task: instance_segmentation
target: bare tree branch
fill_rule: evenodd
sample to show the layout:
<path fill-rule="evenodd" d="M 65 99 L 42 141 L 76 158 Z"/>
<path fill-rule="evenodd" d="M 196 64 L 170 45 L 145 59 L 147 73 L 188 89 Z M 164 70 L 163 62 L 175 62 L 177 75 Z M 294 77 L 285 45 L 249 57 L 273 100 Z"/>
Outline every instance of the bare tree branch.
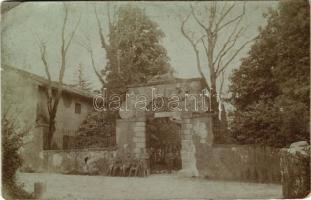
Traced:
<path fill-rule="evenodd" d="M 191 9 L 191 13 L 193 16 L 195 20 L 205 31 L 206 32 L 207 32 L 208 34 L 209 30 L 198 18 L 195 13 L 194 9 L 192 5 L 190 5 Z"/>
<path fill-rule="evenodd" d="M 223 94 L 222 93 L 224 83 L 224 79 L 225 71 L 222 71 L 221 74 L 221 82 L 219 91 L 219 95 Z"/>
<path fill-rule="evenodd" d="M 48 112 L 50 113 L 52 110 L 52 82 L 50 73 L 48 63 L 46 57 L 46 46 L 44 42 L 41 42 L 39 45 L 41 55 L 41 59 L 44 65 L 45 72 L 47 76 L 48 80 L 47 91 L 47 104 Z"/>
<path fill-rule="evenodd" d="M 195 43 L 196 46 L 200 41 L 202 41 L 205 36 L 206 38 L 206 35 L 202 35 Z"/>
<path fill-rule="evenodd" d="M 95 63 L 93 52 L 91 45 L 91 43 L 89 37 L 85 36 L 85 37 L 88 42 L 86 43 L 85 43 L 78 41 L 78 44 L 82 47 L 88 52 L 90 56 L 91 62 L 92 67 L 96 75 L 100 81 L 103 85 L 107 83 L 106 82 L 103 78 L 101 74 L 97 69 Z"/>
<path fill-rule="evenodd" d="M 65 30 L 68 18 L 68 6 L 64 3 L 63 2 L 64 8 L 64 15 L 65 13 L 62 27 L 61 31 L 62 29 L 61 38 L 62 44 L 61 49 L 62 53 L 64 52 L 65 48 Z"/>
<path fill-rule="evenodd" d="M 68 7 L 64 2 L 64 10 L 65 14 L 62 28 L 61 41 L 62 41 L 61 48 L 61 63 L 59 75 L 58 86 L 58 96 L 62 95 L 61 94 L 62 88 L 62 83 L 64 75 L 66 63 L 66 49 L 65 32 L 66 26 L 68 19 Z"/>
<path fill-rule="evenodd" d="M 113 25 L 111 20 L 110 9 L 110 4 L 111 3 L 107 2 L 107 13 L 108 17 L 109 29 L 111 30 Z"/>
<path fill-rule="evenodd" d="M 78 20 L 78 21 L 75 26 L 69 37 L 69 39 L 65 48 L 65 52 L 67 52 L 68 49 L 74 36 L 76 33 L 78 27 L 80 23 L 81 17 L 81 13 Z"/>
<path fill-rule="evenodd" d="M 219 26 L 217 30 L 217 31 L 221 31 L 221 29 L 222 29 L 238 20 L 240 20 L 245 14 L 245 3 L 244 1 L 243 9 L 242 13 L 234 18 L 230 20 L 222 25 L 219 24 Z"/>
<path fill-rule="evenodd" d="M 235 6 L 235 3 L 227 9 L 224 14 L 222 14 L 220 18 L 216 24 L 216 27 L 220 27 L 219 26 L 226 17 L 232 10 Z"/>
<path fill-rule="evenodd" d="M 238 49 L 237 50 L 233 55 L 226 63 L 218 72 L 217 74 L 219 75 L 222 71 L 226 69 L 226 68 L 231 62 L 240 52 L 246 45 L 253 41 L 254 41 L 255 38 L 252 39 L 247 41 Z"/>
<path fill-rule="evenodd" d="M 92 50 L 88 53 L 90 54 L 91 62 L 93 69 L 95 73 L 99 79 L 100 81 L 103 85 L 107 83 L 106 82 L 96 68 L 95 61 L 94 60 L 93 51 Z"/>
<path fill-rule="evenodd" d="M 46 46 L 43 42 L 40 47 L 41 59 L 44 65 L 46 74 L 49 82 L 51 82 L 51 75 L 50 75 L 48 63 L 46 59 Z"/>
<path fill-rule="evenodd" d="M 107 50 L 108 50 L 108 46 L 105 40 L 105 38 L 103 32 L 102 27 L 100 23 L 99 17 L 97 11 L 96 6 L 94 6 L 94 11 L 98 27 L 98 30 L 102 46 L 102 48 L 103 48 Z"/>
<path fill-rule="evenodd" d="M 217 6 L 217 2 L 209 2 L 209 5 L 204 7 L 207 14 L 206 22 L 198 17 L 198 13 L 192 5 L 190 5 L 191 12 L 182 22 L 181 31 L 183 35 L 188 41 L 191 45 L 195 53 L 197 61 L 197 67 L 201 76 L 205 79 L 205 82 L 210 83 L 211 103 L 212 108 L 216 108 L 217 104 L 216 100 L 218 79 L 221 79 L 219 92 L 222 92 L 223 84 L 224 80 L 224 71 L 227 67 L 248 43 L 250 43 L 252 40 L 246 42 L 237 49 L 232 56 L 231 52 L 236 45 L 242 33 L 245 29 L 240 27 L 242 19 L 245 14 L 245 2 L 243 5 L 243 9 L 239 15 L 232 17 L 230 16 L 236 6 L 235 2 L 234 4 L 227 6 L 226 2 L 225 5 L 220 8 Z M 195 21 L 206 33 L 197 40 L 187 32 L 185 30 L 185 24 L 189 18 L 191 14 Z M 202 71 L 202 67 L 200 61 L 200 50 L 197 46 L 200 40 L 202 42 L 203 50 L 207 59 L 207 63 L 209 71 L 209 80 L 203 75 Z M 218 44 L 220 35 L 224 30 L 225 30 L 230 33 L 228 34 L 218 52 L 216 52 L 216 48 Z M 223 64 L 225 59 L 227 59 L 224 65 Z M 217 10 L 221 8 L 220 12 Z M 231 17 L 230 19 L 226 19 L 230 17 Z"/>
<path fill-rule="evenodd" d="M 220 14 L 221 17 L 224 13 L 225 9 L 227 5 L 227 1 L 224 1 L 224 5 L 223 5 L 221 10 L 219 14 Z"/>
<path fill-rule="evenodd" d="M 49 116 L 49 131 L 47 137 L 48 143 L 48 147 L 46 148 L 50 148 L 52 143 L 53 136 L 56 129 L 56 125 L 55 119 L 60 98 L 62 93 L 63 81 L 65 71 L 66 67 L 67 52 L 71 43 L 72 40 L 75 34 L 80 21 L 80 17 L 77 24 L 74 29 L 69 36 L 69 40 L 66 44 L 65 35 L 68 18 L 68 13 L 69 9 L 67 5 L 64 3 L 64 18 L 63 23 L 61 29 L 61 45 L 60 49 L 61 57 L 61 61 L 59 75 L 56 89 L 56 95 L 53 95 L 52 90 L 53 85 L 51 75 L 49 69 L 49 65 L 46 58 L 47 56 L 46 46 L 44 42 L 42 40 L 39 45 L 41 57 L 41 59 L 43 63 L 45 68 L 45 72 L 48 78 L 47 91 L 47 104 Z"/>
<path fill-rule="evenodd" d="M 216 19 L 217 7 L 217 3 L 218 2 L 214 1 L 212 3 L 211 1 L 211 6 L 206 8 L 208 9 L 207 10 L 209 14 L 208 20 L 209 22 L 209 29 L 213 35 L 213 32 L 216 32 L 214 28 L 214 23 L 216 27 Z"/>
<path fill-rule="evenodd" d="M 187 35 L 184 29 L 185 24 L 188 20 L 192 13 L 191 11 L 187 16 L 182 22 L 181 29 L 181 31 L 184 37 L 188 40 L 192 47 L 194 51 L 196 56 L 197 68 L 201 76 L 205 81 L 207 89 L 210 91 L 210 88 L 208 83 L 206 79 L 202 70 L 201 64 L 200 61 L 199 52 L 197 48 L 195 43 L 194 43 L 190 37 L 190 36 Z"/>
<path fill-rule="evenodd" d="M 215 65 L 217 61 L 218 63 L 218 67 L 217 65 L 216 73 L 218 72 L 219 68 L 219 64 L 220 64 L 222 59 L 235 44 L 237 40 L 240 36 L 240 34 L 243 30 L 243 28 L 241 28 L 237 33 L 238 28 L 240 25 L 242 18 L 242 17 L 245 13 L 245 7 L 243 9 L 244 14 L 240 17 L 237 19 L 239 19 L 234 26 L 232 31 L 231 33 L 224 44 L 223 45 L 221 49 L 218 53 L 215 60 L 214 61 L 213 65 Z M 232 45 L 227 48 L 227 47 L 232 41 Z M 234 37 L 233 39 L 231 38 Z M 243 5 L 245 6 L 245 4 Z"/>
<path fill-rule="evenodd" d="M 208 48 L 205 43 L 203 39 L 201 39 L 202 44 L 204 48 L 206 56 L 208 57 L 209 56 L 209 52 Z M 211 66 L 211 65 L 208 65 L 210 72 L 211 74 L 213 69 Z"/>
<path fill-rule="evenodd" d="M 230 38 L 234 35 L 233 34 L 229 37 L 227 42 L 226 42 L 221 50 L 217 56 L 214 62 L 215 65 L 217 61 L 216 73 L 218 73 L 220 66 L 221 63 L 223 58 L 224 58 L 224 56 L 228 54 L 228 53 L 235 45 L 240 36 L 240 33 L 242 33 L 242 31 L 246 29 L 242 28 L 241 28 L 239 32 L 235 35 L 234 39 L 232 39 Z M 231 44 L 229 47 L 228 44 L 231 43 Z"/>

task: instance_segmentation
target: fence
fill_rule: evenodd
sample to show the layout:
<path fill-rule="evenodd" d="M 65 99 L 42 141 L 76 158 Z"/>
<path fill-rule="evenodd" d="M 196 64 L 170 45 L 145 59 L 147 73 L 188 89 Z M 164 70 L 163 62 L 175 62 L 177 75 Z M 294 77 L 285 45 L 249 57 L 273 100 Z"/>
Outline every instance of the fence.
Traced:
<path fill-rule="evenodd" d="M 240 181 L 248 181 L 261 182 L 278 183 L 281 181 L 280 162 L 280 149 L 269 147 L 258 146 L 252 145 L 215 145 L 211 147 L 206 148 L 197 144 L 196 158 L 196 162 L 200 175 L 213 179 L 228 179 Z"/>

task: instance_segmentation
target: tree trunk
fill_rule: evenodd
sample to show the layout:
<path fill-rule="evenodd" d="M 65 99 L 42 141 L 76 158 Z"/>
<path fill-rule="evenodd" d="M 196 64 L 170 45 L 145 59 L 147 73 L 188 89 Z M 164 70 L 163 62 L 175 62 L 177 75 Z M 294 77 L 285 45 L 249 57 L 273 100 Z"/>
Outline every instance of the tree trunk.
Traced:
<path fill-rule="evenodd" d="M 217 112 L 218 110 L 217 94 L 216 80 L 216 76 L 215 73 L 212 73 L 210 77 L 211 83 L 211 89 L 210 93 L 211 97 L 211 104 L 210 102 L 211 107 L 211 111 L 213 112 Z"/>
<path fill-rule="evenodd" d="M 49 126 L 49 130 L 47 140 L 47 149 L 50 150 L 51 150 L 52 146 L 53 136 L 56 129 L 55 124 L 55 117 L 54 115 L 53 119 L 50 119 Z"/>
<path fill-rule="evenodd" d="M 49 126 L 48 139 L 47 137 L 48 141 L 47 143 L 48 145 L 47 149 L 48 147 L 49 151 L 52 147 L 53 136 L 55 131 L 56 131 L 56 124 L 55 120 L 57 111 L 58 101 L 56 98 L 53 108 L 49 114 L 50 117 L 49 122 Z"/>

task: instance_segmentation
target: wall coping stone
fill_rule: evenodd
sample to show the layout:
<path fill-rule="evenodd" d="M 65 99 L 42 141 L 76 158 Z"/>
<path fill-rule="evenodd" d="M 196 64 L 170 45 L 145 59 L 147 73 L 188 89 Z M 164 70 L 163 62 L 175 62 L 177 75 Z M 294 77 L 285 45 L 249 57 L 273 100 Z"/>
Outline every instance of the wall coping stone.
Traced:
<path fill-rule="evenodd" d="M 146 122 L 146 118 L 142 117 L 141 118 L 137 118 L 133 117 L 135 118 L 123 119 L 119 119 L 115 120 L 118 122 Z"/>
<path fill-rule="evenodd" d="M 78 152 L 83 152 L 100 151 L 115 151 L 119 148 L 117 147 L 109 147 L 105 148 L 94 148 L 78 149 L 70 149 L 54 150 L 43 150 L 44 153 L 61 153 L 65 152 L 63 153 Z"/>
<path fill-rule="evenodd" d="M 254 145 L 250 144 L 214 144 L 210 147 L 212 148 L 216 148 L 214 149 L 221 148 L 268 148 L 277 150 L 281 151 L 282 148 L 273 147 L 269 146 L 258 145 L 252 144 Z"/>
<path fill-rule="evenodd" d="M 192 116 L 188 116 L 190 117 L 186 116 L 184 117 L 185 119 L 190 118 L 200 118 L 207 117 L 218 116 L 218 113 L 212 112 L 203 112 L 205 113 L 192 112 Z"/>
<path fill-rule="evenodd" d="M 35 126 L 35 128 L 48 127 L 49 127 L 49 125 L 45 123 L 37 123 Z"/>
<path fill-rule="evenodd" d="M 202 81 L 202 78 L 200 77 L 195 77 L 197 78 L 179 79 L 181 78 L 177 79 L 165 80 L 161 80 L 152 82 L 137 84 L 128 85 L 127 88 L 141 88 L 153 86 L 160 86 L 174 84 L 180 83 L 184 83 L 195 82 Z"/>

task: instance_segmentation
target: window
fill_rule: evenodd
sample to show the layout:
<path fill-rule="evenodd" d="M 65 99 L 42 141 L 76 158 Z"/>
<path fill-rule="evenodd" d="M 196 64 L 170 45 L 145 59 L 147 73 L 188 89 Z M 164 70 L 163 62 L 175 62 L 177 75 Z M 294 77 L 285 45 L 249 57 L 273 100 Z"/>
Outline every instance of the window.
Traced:
<path fill-rule="evenodd" d="M 75 113 L 81 114 L 79 113 L 81 113 L 81 104 L 79 103 L 75 103 Z"/>

